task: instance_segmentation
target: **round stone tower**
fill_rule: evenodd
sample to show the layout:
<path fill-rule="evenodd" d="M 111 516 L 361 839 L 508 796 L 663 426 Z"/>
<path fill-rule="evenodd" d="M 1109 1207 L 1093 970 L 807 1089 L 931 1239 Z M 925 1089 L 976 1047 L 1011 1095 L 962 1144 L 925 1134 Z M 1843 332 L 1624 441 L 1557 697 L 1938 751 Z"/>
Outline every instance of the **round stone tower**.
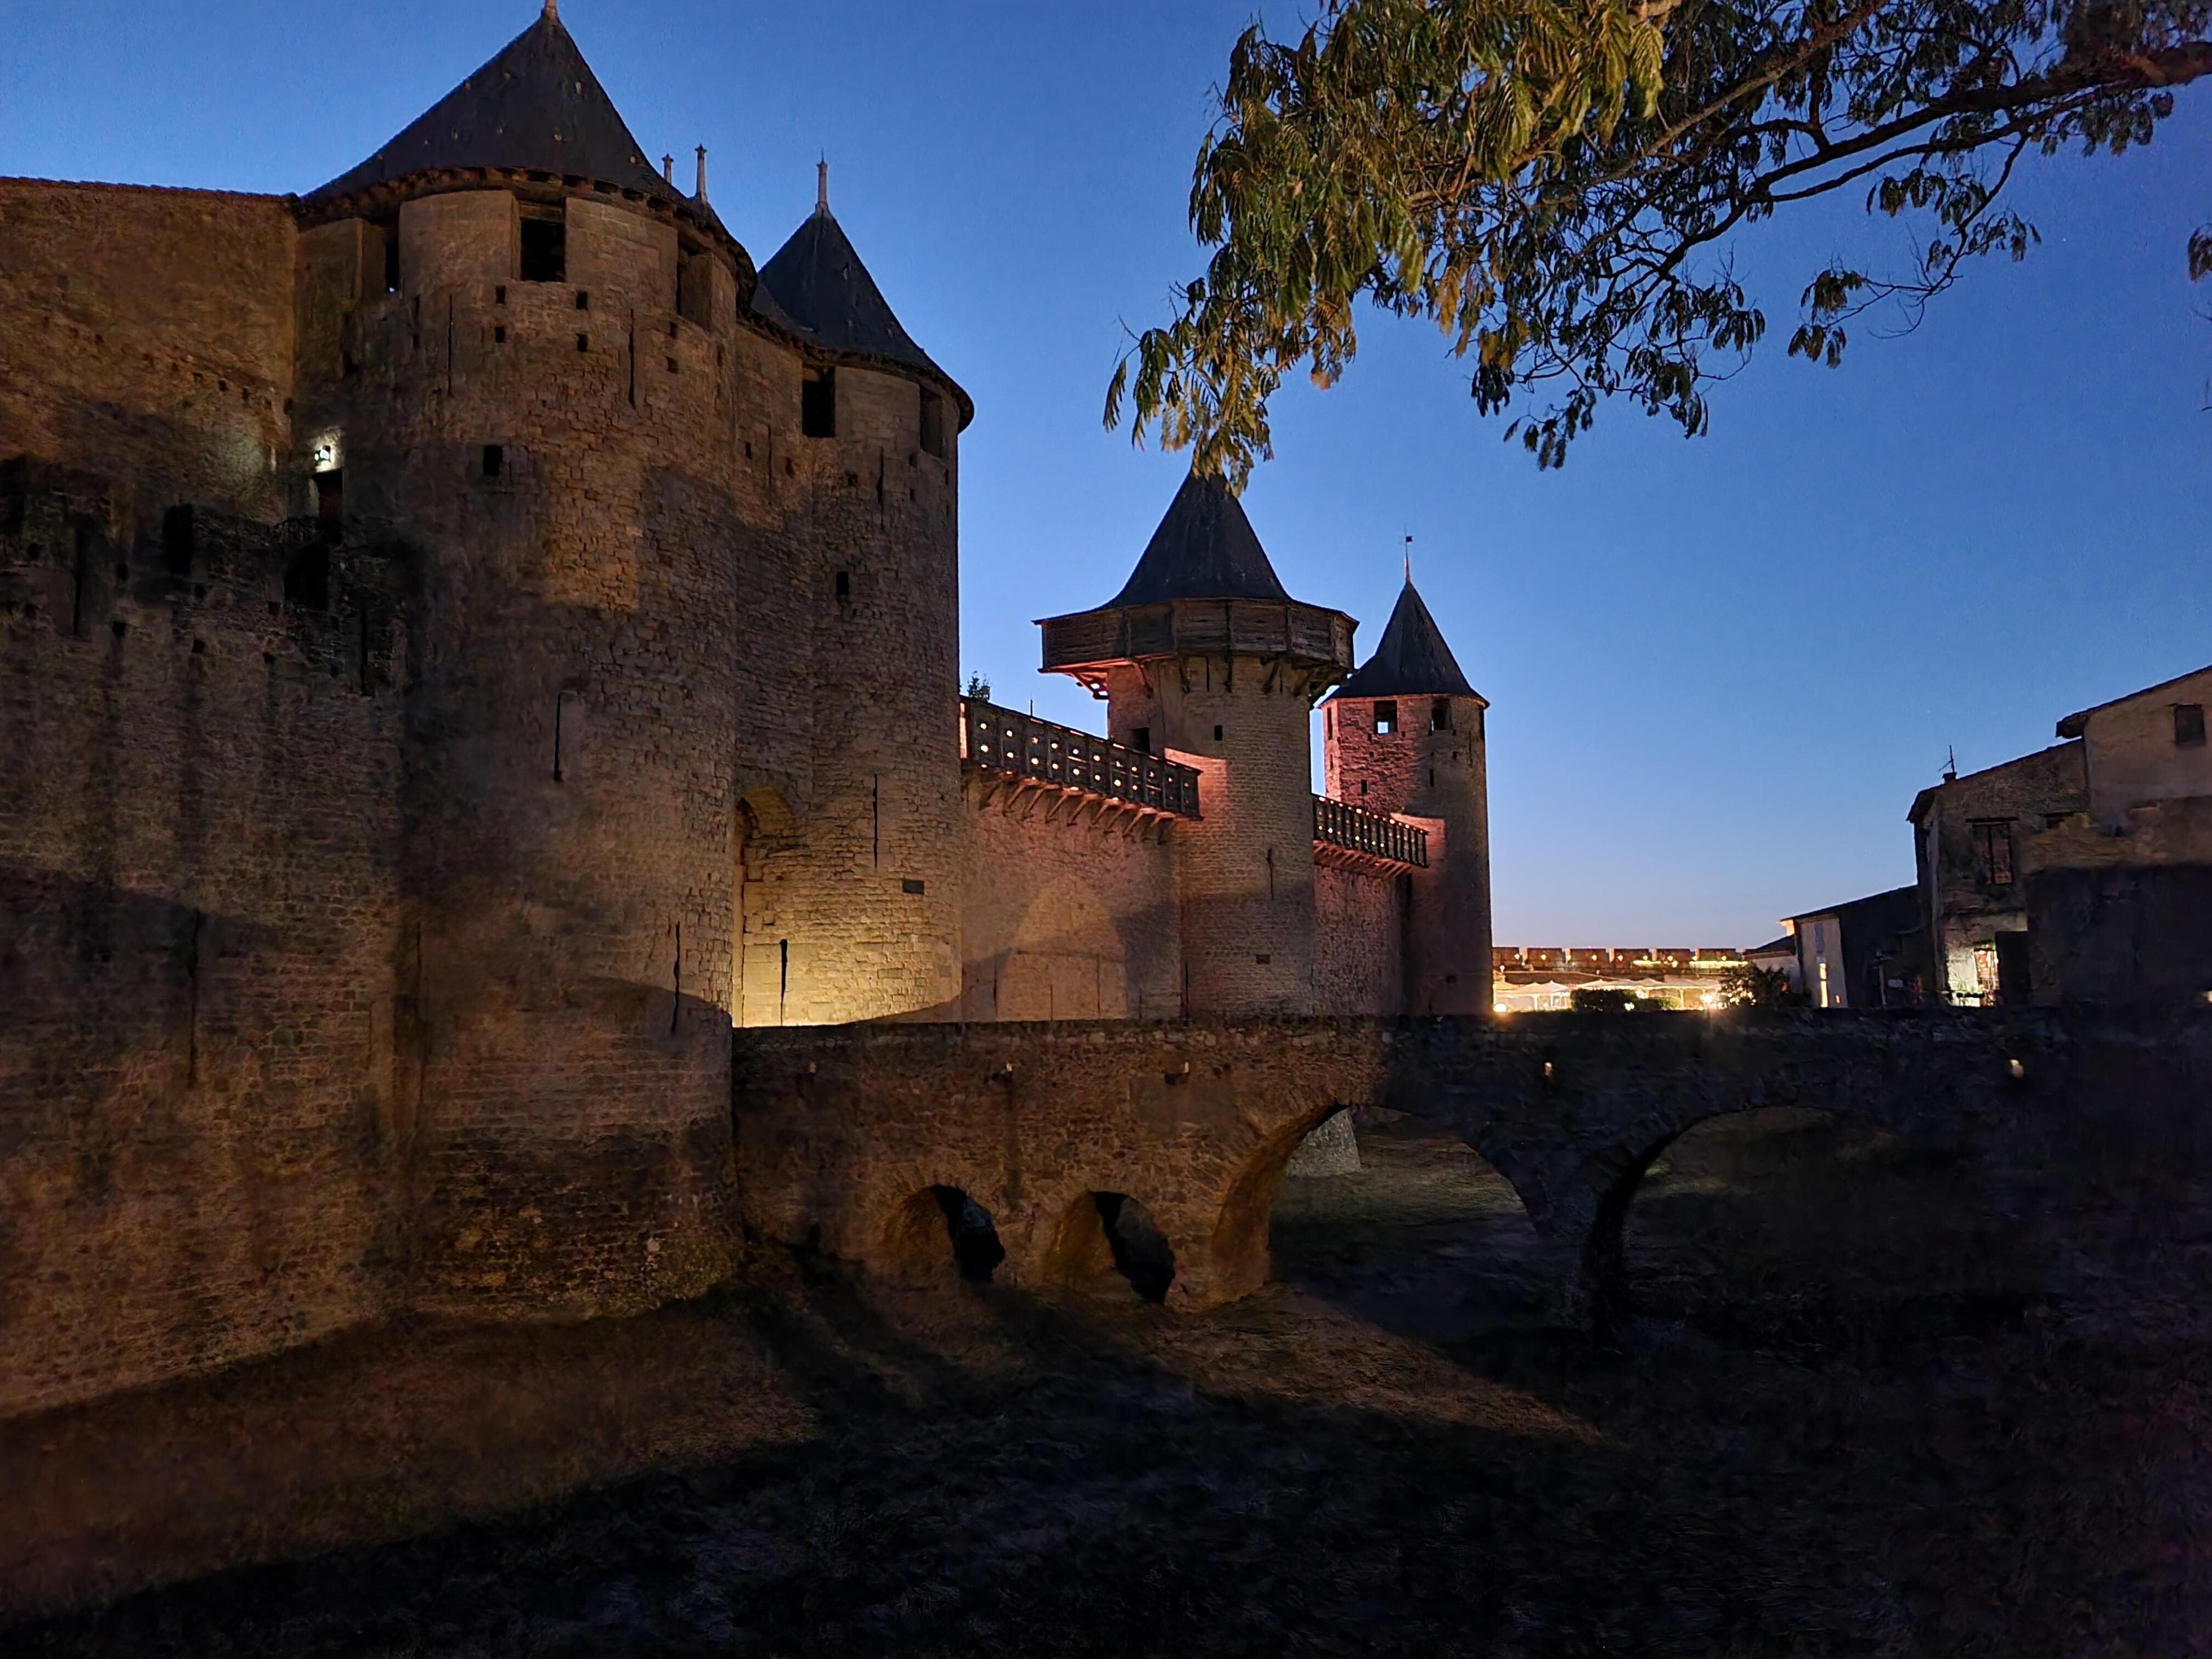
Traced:
<path fill-rule="evenodd" d="M 1326 787 L 1329 796 L 1371 811 L 1431 820 L 1428 866 L 1415 872 L 1406 939 L 1406 1007 L 1410 1014 L 1488 1015 L 1492 1006 L 1492 940 L 1485 746 L 1485 701 L 1469 684 L 1408 575 L 1374 656 L 1331 695 L 1323 706 Z"/>
<path fill-rule="evenodd" d="M 799 348 L 783 367 L 797 431 L 771 444 L 770 483 L 787 498 L 787 532 L 806 590 L 799 623 L 811 660 L 811 692 L 792 746 L 807 753 L 806 774 L 785 799 L 796 811 L 780 827 L 770 811 L 749 812 L 741 901 L 740 1024 L 821 1024 L 957 1011 L 960 986 L 957 494 L 957 435 L 973 415 L 968 398 L 905 332 L 830 208 L 825 164 L 814 212 L 762 269 L 754 314 Z"/>
<path fill-rule="evenodd" d="M 1111 739 L 1199 768 L 1200 819 L 1176 831 L 1187 1014 L 1305 1013 L 1314 1006 L 1314 805 L 1310 779 L 1310 715 L 1315 696 L 1351 666 L 1353 621 L 1340 612 L 1294 601 L 1282 587 L 1239 502 L 1220 481 L 1192 474 L 1183 483 L 1122 590 L 1103 608 L 1042 621 L 1044 669 L 1073 675 L 1107 699 Z"/>
<path fill-rule="evenodd" d="M 729 1098 L 736 751 L 744 672 L 805 673 L 758 616 L 773 614 L 776 509 L 739 465 L 740 362 L 752 347 L 752 264 L 698 190 L 688 197 L 650 164 L 550 6 L 533 25 L 369 160 L 301 203 L 296 480 L 302 510 L 403 552 L 415 573 L 406 686 L 404 925 L 395 946 L 402 1128 L 410 1142 L 417 1232 L 407 1247 L 424 1306 L 614 1312 L 696 1291 L 726 1270 L 732 1246 Z"/>

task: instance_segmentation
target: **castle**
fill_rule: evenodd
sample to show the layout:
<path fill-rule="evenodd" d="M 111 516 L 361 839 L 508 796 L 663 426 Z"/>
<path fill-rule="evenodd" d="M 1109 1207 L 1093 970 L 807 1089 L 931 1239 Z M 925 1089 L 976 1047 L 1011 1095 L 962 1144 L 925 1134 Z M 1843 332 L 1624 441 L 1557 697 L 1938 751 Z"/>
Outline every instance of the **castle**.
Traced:
<path fill-rule="evenodd" d="M 1491 994 L 1484 709 L 1409 580 L 1372 658 L 1355 671 L 1351 618 L 1286 594 L 1237 499 L 1193 476 L 1110 601 L 1042 623 L 1043 662 L 1105 700 L 1104 738 L 958 696 L 957 454 L 971 400 L 898 324 L 826 201 L 758 270 L 707 199 L 652 166 L 552 8 L 360 167 L 301 198 L 0 179 L 0 871 L 9 929 L 0 945 L 2 1414 L 283 1347 L 401 1305 L 474 1313 L 621 1312 L 697 1291 L 728 1270 L 748 1213 L 732 1127 L 732 1026 L 1487 1012 Z M 1311 793 L 1310 710 L 1323 695 L 1326 795 Z"/>

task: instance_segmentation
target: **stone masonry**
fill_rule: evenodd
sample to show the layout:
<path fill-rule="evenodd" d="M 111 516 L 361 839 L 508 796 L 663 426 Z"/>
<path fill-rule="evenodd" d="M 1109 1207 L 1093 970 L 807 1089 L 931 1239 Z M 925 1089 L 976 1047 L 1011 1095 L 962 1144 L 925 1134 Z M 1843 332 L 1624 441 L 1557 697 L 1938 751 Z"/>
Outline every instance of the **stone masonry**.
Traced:
<path fill-rule="evenodd" d="M 1108 738 L 1039 728 L 1021 759 L 968 752 L 957 684 L 958 448 L 973 404 L 896 321 L 827 201 L 760 267 L 707 199 L 657 172 L 552 9 L 358 167 L 296 198 L 0 179 L 0 1414 L 201 1370 L 411 1307 L 489 1318 L 622 1314 L 703 1290 L 735 1263 L 756 1170 L 732 1129 L 732 1030 L 901 1021 L 1128 1020 L 1443 1010 L 1486 991 L 1488 890 L 1478 698 L 1459 680 L 1427 688 L 1473 718 L 1445 790 L 1328 803 L 1310 792 L 1310 711 L 1354 665 L 1352 618 L 1285 595 L 1240 506 L 1217 482 L 1191 478 L 1115 604 L 1045 626 L 1046 668 L 1080 673 L 1106 696 Z"/>

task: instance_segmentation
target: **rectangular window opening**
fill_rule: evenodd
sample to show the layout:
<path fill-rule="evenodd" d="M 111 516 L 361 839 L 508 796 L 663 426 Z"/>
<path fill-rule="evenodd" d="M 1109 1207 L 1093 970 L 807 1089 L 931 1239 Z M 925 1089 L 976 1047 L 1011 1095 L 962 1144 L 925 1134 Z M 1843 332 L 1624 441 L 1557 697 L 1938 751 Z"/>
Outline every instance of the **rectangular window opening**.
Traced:
<path fill-rule="evenodd" d="M 560 217 L 531 217 L 521 220 L 520 276 L 526 283 L 559 283 L 565 280 L 565 220 Z M 579 308 L 587 308 L 583 295 L 579 295 Z"/>
<path fill-rule="evenodd" d="M 172 574 L 187 575 L 191 568 L 195 544 L 194 508 L 189 504 L 179 504 L 167 508 L 163 515 L 162 538 L 167 567 Z"/>
<path fill-rule="evenodd" d="M 1452 729 L 1452 718 L 1449 701 L 1445 698 L 1437 698 L 1433 701 L 1429 728 L 1432 732 L 1447 732 Z"/>
<path fill-rule="evenodd" d="M 2175 704 L 2172 712 L 2174 744 L 2180 747 L 2200 747 L 2206 744 L 2206 730 L 2203 704 Z"/>
<path fill-rule="evenodd" d="M 920 432 L 921 446 L 926 453 L 942 459 L 945 453 L 945 434 L 944 414 L 944 399 L 938 392 L 924 389 L 921 394 Z"/>
<path fill-rule="evenodd" d="M 1224 739 L 1224 729 L 1223 726 L 1218 724 L 1213 727 L 1212 735 L 1214 740 L 1220 741 Z"/>
<path fill-rule="evenodd" d="M 1148 755 L 1152 753 L 1151 735 L 1149 727 L 1137 727 L 1131 733 L 1131 746 L 1141 752 Z"/>
<path fill-rule="evenodd" d="M 2011 820 L 1974 822 L 1970 826 L 1972 842 L 1980 882 L 1986 886 L 2010 885 L 2013 881 L 2013 829 Z"/>
<path fill-rule="evenodd" d="M 1376 735 L 1392 735 L 1398 730 L 1398 711 L 1395 701 L 1377 701 L 1374 707 L 1374 730 Z"/>
<path fill-rule="evenodd" d="M 842 599 L 849 598 L 851 592 L 850 574 L 845 571 L 836 572 L 834 581 L 834 593 L 836 598 Z"/>
<path fill-rule="evenodd" d="M 343 469 L 335 469 L 314 475 L 317 501 L 317 517 L 323 526 L 333 531 L 343 528 Z"/>
<path fill-rule="evenodd" d="M 836 434 L 836 413 L 835 368 L 808 369 L 802 384 L 801 434 L 810 438 L 831 438 Z"/>
<path fill-rule="evenodd" d="M 496 444 L 485 444 L 482 449 L 482 473 L 485 478 L 496 478 L 503 475 L 504 465 L 503 446 Z"/>
<path fill-rule="evenodd" d="M 580 332 L 576 337 L 576 349 L 580 353 L 589 351 L 589 337 L 587 334 Z"/>
<path fill-rule="evenodd" d="M 495 301 L 496 305 L 504 307 L 507 303 L 507 288 L 503 285 L 496 285 L 495 291 Z"/>
<path fill-rule="evenodd" d="M 503 325 L 499 325 L 495 327 L 495 343 L 504 344 L 507 339 L 507 328 Z"/>
<path fill-rule="evenodd" d="M 904 878 L 902 883 L 902 892 L 910 895 L 923 895 L 926 891 L 926 884 L 924 880 L 913 878 Z"/>

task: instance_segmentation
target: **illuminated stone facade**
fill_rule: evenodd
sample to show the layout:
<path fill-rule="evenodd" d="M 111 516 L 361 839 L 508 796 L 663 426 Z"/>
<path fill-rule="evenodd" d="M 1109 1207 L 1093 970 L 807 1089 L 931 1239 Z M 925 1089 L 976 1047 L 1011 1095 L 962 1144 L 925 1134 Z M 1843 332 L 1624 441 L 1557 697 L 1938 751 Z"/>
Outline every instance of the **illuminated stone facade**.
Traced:
<path fill-rule="evenodd" d="M 1252 607 L 1185 580 L 1165 650 L 1136 641 L 1102 670 L 1110 732 L 1079 777 L 975 749 L 957 690 L 958 444 L 970 401 L 896 323 L 826 203 L 758 270 L 708 201 L 653 168 L 552 10 L 360 167 L 299 198 L 0 179 L 0 866 L 10 928 L 1 951 L 0 1413 L 208 1367 L 409 1307 L 502 1316 L 621 1312 L 702 1290 L 735 1261 L 744 1173 L 732 1137 L 732 1026 L 1441 1010 L 1457 951 L 1474 984 L 1488 958 L 1479 708 L 1468 691 L 1449 786 L 1324 810 L 1309 784 L 1310 708 L 1352 665 L 1350 618 L 1284 599 Z M 1251 542 L 1237 503 L 1195 481 L 1185 493 Z"/>

